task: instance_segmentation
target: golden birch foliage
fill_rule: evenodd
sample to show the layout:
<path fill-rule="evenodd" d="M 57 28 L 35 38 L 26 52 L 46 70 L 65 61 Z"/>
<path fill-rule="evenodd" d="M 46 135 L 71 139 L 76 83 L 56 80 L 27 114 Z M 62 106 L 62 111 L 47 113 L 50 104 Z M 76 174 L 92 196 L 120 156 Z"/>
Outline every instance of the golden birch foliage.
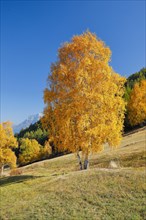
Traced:
<path fill-rule="evenodd" d="M 12 123 L 10 122 L 4 122 L 0 124 L 0 167 L 1 167 L 6 164 L 8 164 L 12 167 L 15 167 L 16 165 L 16 157 L 12 149 L 16 148 L 18 145 L 17 140 L 14 136 L 12 128 Z"/>
<path fill-rule="evenodd" d="M 128 117 L 129 121 L 132 126 L 139 124 L 145 121 L 146 119 L 146 80 L 142 80 L 140 83 L 136 83 L 130 95 L 130 99 L 127 106 L 128 113 Z"/>
<path fill-rule="evenodd" d="M 44 94 L 44 102 L 46 103 L 46 107 L 44 110 L 44 116 L 42 120 L 44 126 L 50 126 L 50 131 L 56 146 L 61 150 L 69 150 L 73 152 L 80 150 L 80 149 L 88 154 L 89 152 L 102 150 L 103 144 L 108 142 L 110 146 L 117 146 L 120 142 L 124 116 L 125 104 L 122 98 L 124 91 L 124 85 L 125 79 L 119 75 L 115 73 L 109 63 L 111 55 L 110 49 L 100 40 L 93 33 L 87 32 L 79 36 L 73 36 L 71 43 L 65 43 L 58 51 L 58 58 L 57 62 L 52 64 L 51 69 L 51 74 L 48 78 L 51 87 L 45 89 Z"/>
<path fill-rule="evenodd" d="M 21 138 L 20 151 L 19 160 L 18 160 L 21 165 L 24 165 L 34 161 L 38 160 L 40 156 L 41 145 L 34 139 L 23 138 L 22 140 Z"/>

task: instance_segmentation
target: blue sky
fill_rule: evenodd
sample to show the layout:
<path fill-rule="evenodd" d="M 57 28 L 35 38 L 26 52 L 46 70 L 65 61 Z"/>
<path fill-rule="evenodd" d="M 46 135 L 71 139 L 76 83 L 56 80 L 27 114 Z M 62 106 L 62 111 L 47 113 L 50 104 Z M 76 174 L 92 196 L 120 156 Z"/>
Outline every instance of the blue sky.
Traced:
<path fill-rule="evenodd" d="M 145 66 L 145 1 L 117 1 L 31 1 L 10 1 L 1 1 L 1 121 L 9 120 L 16 124 L 22 121 L 28 116 L 37 113 L 42 112 L 44 107 L 43 98 L 43 91 L 46 86 L 46 80 L 50 70 L 50 64 L 56 60 L 57 56 L 57 50 L 63 42 L 69 41 L 73 35 L 80 34 L 88 29 L 93 32 L 109 46 L 112 52 L 112 60 L 111 64 L 114 70 L 123 76 L 127 76 L 138 71 Z"/>

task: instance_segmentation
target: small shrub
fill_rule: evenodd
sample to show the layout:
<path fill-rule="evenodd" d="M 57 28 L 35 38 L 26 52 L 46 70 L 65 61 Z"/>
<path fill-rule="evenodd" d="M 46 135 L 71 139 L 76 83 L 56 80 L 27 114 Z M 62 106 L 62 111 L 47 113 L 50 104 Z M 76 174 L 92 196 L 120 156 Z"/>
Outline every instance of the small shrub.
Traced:
<path fill-rule="evenodd" d="M 12 171 L 11 169 L 10 176 L 14 176 L 21 175 L 22 174 L 22 170 L 18 169 L 13 169 Z"/>

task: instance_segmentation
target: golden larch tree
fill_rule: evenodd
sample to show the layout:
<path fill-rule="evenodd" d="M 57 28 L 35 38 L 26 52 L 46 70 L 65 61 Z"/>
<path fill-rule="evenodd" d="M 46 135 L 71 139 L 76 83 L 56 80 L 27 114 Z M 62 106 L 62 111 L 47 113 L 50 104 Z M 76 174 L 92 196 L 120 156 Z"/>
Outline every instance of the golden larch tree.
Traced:
<path fill-rule="evenodd" d="M 43 124 L 45 127 L 49 126 L 50 133 L 55 145 L 59 150 L 64 151 L 68 150 L 72 152 L 77 152 L 81 170 L 88 167 L 88 157 L 89 153 L 102 150 L 105 143 L 107 143 L 113 147 L 118 145 L 121 139 L 123 124 L 125 105 L 124 101 L 122 97 L 124 93 L 124 85 L 125 79 L 119 75 L 115 73 L 109 63 L 111 55 L 110 49 L 101 40 L 97 39 L 96 35 L 89 32 L 86 32 L 79 36 L 73 36 L 71 43 L 65 43 L 58 51 L 58 58 L 57 62 L 52 64 L 51 69 L 51 73 L 48 78 L 49 84 L 48 88 L 45 89 L 44 94 L 44 101 L 46 105 L 44 112 L 44 116 L 42 119 Z M 83 153 L 84 165 L 82 163 L 79 153 L 80 149 Z"/>
<path fill-rule="evenodd" d="M 17 140 L 14 136 L 12 128 L 12 123 L 10 122 L 4 122 L 0 124 L 0 164 L 1 174 L 2 176 L 3 172 L 4 165 L 8 165 L 13 168 L 16 167 L 16 158 L 15 153 L 11 150 L 18 146 Z"/>
<path fill-rule="evenodd" d="M 140 82 L 135 83 L 135 84 L 132 91 L 130 95 L 130 99 L 127 106 L 128 116 L 129 121 L 131 126 L 137 125 L 146 121 L 146 80 L 143 80 Z"/>
<path fill-rule="evenodd" d="M 19 145 L 20 151 L 20 152 L 18 160 L 19 164 L 22 165 L 28 164 L 35 161 L 39 160 L 40 158 L 41 147 L 43 147 L 34 139 L 22 138 L 20 142 L 20 147 Z"/>

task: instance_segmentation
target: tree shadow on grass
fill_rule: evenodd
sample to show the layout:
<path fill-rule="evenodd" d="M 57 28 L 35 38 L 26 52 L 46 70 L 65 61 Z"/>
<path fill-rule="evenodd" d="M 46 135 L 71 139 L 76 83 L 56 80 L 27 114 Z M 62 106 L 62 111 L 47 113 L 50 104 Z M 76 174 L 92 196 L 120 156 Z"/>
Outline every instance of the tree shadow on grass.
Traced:
<path fill-rule="evenodd" d="M 21 183 L 26 181 L 29 180 L 33 180 L 34 179 L 43 177 L 44 176 L 40 176 L 26 175 L 22 175 L 18 176 L 14 176 L 6 177 L 0 179 L 0 187 L 9 185 L 17 183 Z"/>

